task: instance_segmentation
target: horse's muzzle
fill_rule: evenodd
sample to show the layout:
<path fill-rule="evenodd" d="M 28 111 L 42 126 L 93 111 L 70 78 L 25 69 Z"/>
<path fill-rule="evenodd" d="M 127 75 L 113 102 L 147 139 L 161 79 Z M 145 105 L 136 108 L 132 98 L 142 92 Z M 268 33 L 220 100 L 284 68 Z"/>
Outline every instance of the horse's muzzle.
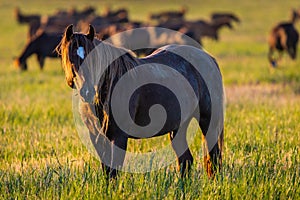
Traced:
<path fill-rule="evenodd" d="M 87 84 L 83 84 L 83 85 L 79 92 L 82 99 L 84 101 L 88 103 L 93 103 L 94 98 L 96 93 L 94 88 L 93 87 L 89 87 Z"/>

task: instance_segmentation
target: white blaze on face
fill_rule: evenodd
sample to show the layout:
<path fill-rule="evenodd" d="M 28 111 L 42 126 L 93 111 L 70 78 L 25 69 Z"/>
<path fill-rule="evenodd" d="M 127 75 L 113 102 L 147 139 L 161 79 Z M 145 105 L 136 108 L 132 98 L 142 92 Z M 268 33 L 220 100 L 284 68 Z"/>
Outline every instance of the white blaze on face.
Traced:
<path fill-rule="evenodd" d="M 78 47 L 77 51 L 77 55 L 82 59 L 84 59 L 84 56 L 85 52 L 83 47 L 81 46 L 79 47 Z"/>

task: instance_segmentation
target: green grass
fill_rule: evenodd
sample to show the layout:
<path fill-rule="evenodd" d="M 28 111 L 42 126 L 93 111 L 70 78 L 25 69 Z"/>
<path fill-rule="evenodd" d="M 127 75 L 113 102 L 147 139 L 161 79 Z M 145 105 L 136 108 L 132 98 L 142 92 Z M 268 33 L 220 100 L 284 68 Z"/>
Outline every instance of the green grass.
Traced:
<path fill-rule="evenodd" d="M 192 145 L 192 152 L 196 159 L 189 178 L 180 179 L 174 164 L 160 171 L 143 174 L 121 173 L 119 179 L 107 182 L 100 168 L 99 161 L 90 154 L 80 140 L 75 127 L 72 110 L 72 92 L 66 84 L 59 60 L 46 60 L 45 70 L 41 72 L 34 57 L 28 61 L 29 71 L 22 73 L 12 67 L 12 58 L 20 53 L 26 41 L 26 26 L 18 25 L 12 15 L 13 7 L 18 6 L 26 13 L 53 13 L 57 8 L 77 5 L 79 9 L 88 4 L 96 6 L 100 12 L 104 5 L 110 5 L 114 8 L 128 7 L 132 18 L 138 20 L 146 20 L 149 13 L 169 9 L 176 9 L 183 5 L 182 1 L 163 1 L 153 0 L 150 4 L 145 1 L 101 1 L 52 1 L 46 2 L 30 0 L 21 2 L 7 1 L 0 1 L 0 25 L 2 32 L 0 40 L 0 199 L 177 199 L 300 199 L 300 157 L 299 152 L 300 124 L 300 58 L 293 62 L 285 55 L 278 69 L 271 69 L 267 61 L 267 48 L 266 37 L 272 26 L 279 21 L 288 20 L 290 8 L 300 6 L 297 0 L 287 1 L 276 0 L 258 1 L 236 1 L 232 0 L 210 1 L 188 1 L 189 11 L 187 17 L 191 19 L 201 18 L 207 19 L 210 13 L 216 10 L 233 11 L 241 17 L 242 23 L 235 26 L 235 30 L 221 30 L 221 38 L 219 42 L 204 39 L 204 47 L 218 60 L 223 74 L 227 97 L 226 111 L 224 163 L 222 171 L 214 180 L 208 179 L 202 166 L 200 131 Z M 149 141 L 130 141 L 129 151 L 146 151 L 154 147 L 159 147 L 168 141 L 167 136 Z M 196 124 L 192 123 L 189 130 L 195 130 Z M 296 25 L 300 31 L 300 24 Z"/>

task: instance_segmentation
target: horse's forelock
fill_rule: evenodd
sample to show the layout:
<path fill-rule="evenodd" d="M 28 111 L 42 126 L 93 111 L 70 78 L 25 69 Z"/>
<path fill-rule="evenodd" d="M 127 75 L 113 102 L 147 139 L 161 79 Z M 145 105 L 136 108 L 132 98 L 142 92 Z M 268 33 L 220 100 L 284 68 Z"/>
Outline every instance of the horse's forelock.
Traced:
<path fill-rule="evenodd" d="M 83 48 L 87 50 L 87 53 L 90 52 L 92 48 L 89 41 L 87 37 L 82 34 L 74 34 L 70 40 L 67 39 L 66 35 L 65 33 L 60 43 L 56 49 L 56 50 L 59 55 L 61 55 L 62 61 L 62 66 L 65 73 L 66 79 L 67 82 L 69 86 L 72 86 L 73 84 L 73 80 L 74 76 L 72 68 L 72 64 L 70 60 L 69 53 L 71 47 L 69 46 L 73 43 L 82 44 L 84 44 Z"/>

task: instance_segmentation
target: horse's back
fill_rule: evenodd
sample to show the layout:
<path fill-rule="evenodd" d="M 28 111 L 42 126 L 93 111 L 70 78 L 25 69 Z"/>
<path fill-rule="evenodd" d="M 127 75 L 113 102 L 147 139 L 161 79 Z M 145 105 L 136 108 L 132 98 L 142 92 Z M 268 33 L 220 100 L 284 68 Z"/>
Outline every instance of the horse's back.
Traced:
<path fill-rule="evenodd" d="M 153 60 L 156 60 L 161 62 L 165 62 L 168 66 L 180 71 L 188 66 L 193 68 L 197 70 L 199 73 L 199 68 L 210 68 L 214 70 L 217 69 L 217 70 L 220 76 L 220 72 L 219 67 L 216 61 L 212 56 L 202 49 L 187 45 L 183 45 L 171 44 L 172 45 L 168 45 L 161 47 L 148 56 L 143 59 L 147 62 L 153 62 Z M 185 65 L 180 64 L 183 62 Z M 189 63 L 190 65 L 187 64 Z"/>
<path fill-rule="evenodd" d="M 211 109 L 211 103 L 209 90 L 205 80 L 204 80 L 201 68 L 208 73 L 208 71 L 217 73 L 216 76 L 221 78 L 220 72 L 217 64 L 211 56 L 201 49 L 184 45 L 167 45 L 154 52 L 154 53 L 140 60 L 146 66 L 144 69 L 140 68 L 136 73 L 140 76 L 145 76 L 139 72 L 146 72 L 142 70 L 147 70 L 146 76 L 142 79 L 149 79 L 149 83 L 151 83 L 151 87 L 147 86 L 147 87 L 138 91 L 133 99 L 136 99 L 136 105 L 139 105 L 135 114 L 134 114 L 138 124 L 144 125 L 150 122 L 148 117 L 143 117 L 145 112 L 147 113 L 150 107 L 155 104 L 162 104 L 168 114 L 168 119 L 170 123 L 166 122 L 164 130 L 174 130 L 178 127 L 180 120 L 187 121 L 193 116 L 198 105 L 202 113 L 206 112 L 206 115 L 210 115 Z M 188 111 L 182 117 L 180 115 L 183 104 Z M 159 85 L 155 84 L 153 83 L 159 83 Z"/>
<path fill-rule="evenodd" d="M 40 52 L 39 53 L 45 56 L 52 57 L 56 57 L 58 56 L 55 50 L 55 49 L 59 44 L 62 38 L 62 35 L 59 33 L 49 33 L 43 32 L 36 40 L 35 42 L 38 47 L 37 50 L 38 48 Z"/>

